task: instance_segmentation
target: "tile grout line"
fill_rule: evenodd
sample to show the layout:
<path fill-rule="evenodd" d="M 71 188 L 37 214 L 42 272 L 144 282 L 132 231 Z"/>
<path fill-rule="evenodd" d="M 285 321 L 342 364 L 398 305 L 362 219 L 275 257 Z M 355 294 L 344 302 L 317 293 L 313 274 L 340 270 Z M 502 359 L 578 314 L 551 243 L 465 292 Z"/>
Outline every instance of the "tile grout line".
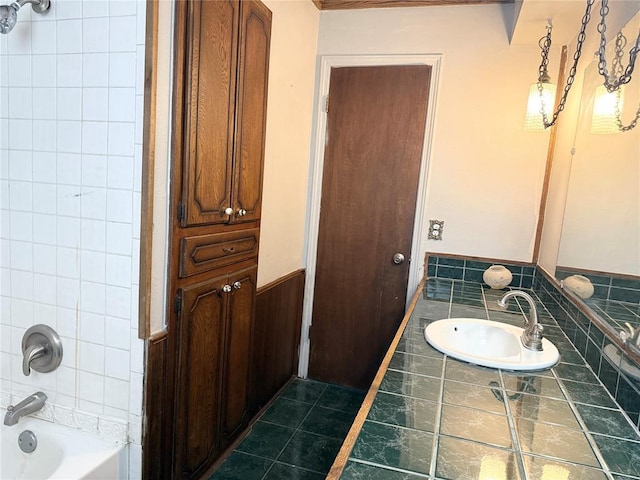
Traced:
<path fill-rule="evenodd" d="M 435 478 L 436 474 L 436 467 L 439 443 L 440 429 L 444 399 L 444 388 L 447 359 L 447 355 L 444 355 L 443 358 L 441 371 L 439 399 L 437 406 L 435 423 L 434 424 L 434 434 L 429 472 L 430 478 Z M 449 309 L 449 313 L 451 310 L 451 302 L 450 300 Z M 453 290 L 453 282 L 452 284 L 452 292 Z"/>
<path fill-rule="evenodd" d="M 603 388 L 610 398 L 618 406 L 614 410 L 607 407 L 602 407 L 588 403 L 576 402 L 577 403 L 588 405 L 592 405 L 600 408 L 604 408 L 622 413 L 626 420 L 634 429 L 639 430 L 629 417 L 626 411 L 618 405 L 617 401 L 608 388 L 605 387 L 598 373 L 593 370 L 591 366 L 577 349 L 574 343 L 567 335 L 563 328 L 560 327 L 556 319 L 546 307 L 536 292 L 534 290 L 536 297 L 545 309 L 549 315 L 549 316 L 560 329 L 563 335 L 571 344 L 577 352 L 583 362 L 582 364 L 578 364 L 586 367 L 593 373 L 598 381 L 597 385 Z M 558 380 L 563 380 L 560 388 L 567 399 L 571 398 L 571 397 L 566 390 L 563 379 L 556 374 L 555 367 L 551 370 L 554 377 Z M 593 324 L 590 322 L 587 332 L 585 332 L 588 341 L 592 340 L 589 334 L 589 330 Z M 582 330 L 582 328 L 572 317 L 572 320 L 576 327 Z M 574 410 L 574 415 L 578 411 L 577 407 L 573 408 L 573 400 L 571 400 L 572 410 Z M 616 390 L 620 380 L 620 376 L 619 375 L 616 384 Z M 601 351 L 601 350 L 596 343 L 596 347 Z M 584 427 L 586 433 L 586 424 Z M 609 435 L 602 435 L 608 437 Z M 611 436 L 613 438 L 620 438 Z"/>
<path fill-rule="evenodd" d="M 310 472 L 326 475 L 325 473 L 279 461 L 279 458 L 290 443 L 294 436 L 299 432 L 303 432 L 308 433 L 333 440 L 337 440 L 336 438 L 307 431 L 300 428 L 315 407 L 326 408 L 331 410 L 344 412 L 344 410 L 323 406 L 318 404 L 318 402 L 329 386 L 329 384 L 325 384 L 324 388 L 313 403 L 303 402 L 286 397 L 280 397 L 283 398 L 287 398 L 290 400 L 311 405 L 311 407 L 307 413 L 302 419 L 276 457 L 273 461 L 271 465 L 262 478 L 264 480 L 273 467 L 277 463 L 284 464 Z M 340 440 L 344 443 L 344 437 Z"/>
<path fill-rule="evenodd" d="M 291 434 L 289 438 L 282 448 L 273 460 L 273 461 L 263 476 L 262 475 L 262 480 L 264 480 L 267 476 L 284 451 L 291 442 L 291 441 L 298 431 L 300 431 L 299 427 L 309 415 L 312 410 L 317 404 L 320 398 L 326 390 L 328 385 L 325 384 L 324 388 L 317 397 L 315 401 L 307 413 L 302 419 Z M 282 397 L 282 393 L 279 398 L 288 398 L 286 397 Z M 302 403 L 307 403 L 305 402 L 299 402 Z M 284 463 L 283 461 L 279 463 Z M 292 399 L 288 399 L 291 400 L 296 400 Z"/>
<path fill-rule="evenodd" d="M 362 459 L 354 458 L 350 458 L 349 460 L 356 463 L 373 467 L 380 469 L 385 470 L 407 474 L 420 477 L 420 478 L 431 479 L 436 478 L 431 475 L 402 468 L 389 465 L 377 463 L 370 461 Z"/>
<path fill-rule="evenodd" d="M 562 391 L 566 399 L 569 406 L 577 420 L 594 454 L 607 478 L 613 480 L 613 477 L 611 471 L 590 431 L 588 429 L 578 409 L 573 401 L 562 380 L 557 374 L 553 368 L 552 372 Z"/>
<path fill-rule="evenodd" d="M 524 461 L 522 457 L 522 452 L 517 432 L 509 403 L 502 370 L 500 368 L 498 371 L 503 398 L 503 402 L 505 407 L 507 419 L 513 444 L 514 452 L 515 453 L 519 472 L 523 480 L 528 479 L 524 465 Z"/>

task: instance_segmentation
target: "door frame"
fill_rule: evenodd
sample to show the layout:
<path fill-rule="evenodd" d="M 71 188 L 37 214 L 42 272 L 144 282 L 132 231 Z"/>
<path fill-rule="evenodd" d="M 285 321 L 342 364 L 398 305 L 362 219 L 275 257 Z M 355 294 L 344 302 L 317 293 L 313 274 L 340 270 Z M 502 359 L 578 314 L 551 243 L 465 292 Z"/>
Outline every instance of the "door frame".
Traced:
<path fill-rule="evenodd" d="M 432 150 L 432 142 L 436 112 L 437 94 L 439 89 L 442 54 L 416 54 L 414 55 L 357 55 L 319 56 L 318 88 L 316 93 L 313 132 L 313 149 L 310 168 L 308 209 L 305 244 L 306 274 L 299 354 L 298 375 L 302 378 L 308 378 L 310 347 L 309 333 L 312 322 L 313 301 L 314 297 L 322 183 L 327 129 L 327 116 L 326 107 L 330 84 L 331 69 L 338 67 L 378 66 L 423 65 L 431 66 L 430 86 L 428 95 L 427 118 L 422 152 L 414 222 L 406 305 L 408 305 L 424 273 L 424 265 L 419 260 L 426 240 L 425 224 L 425 205 L 427 189 L 427 176 Z"/>

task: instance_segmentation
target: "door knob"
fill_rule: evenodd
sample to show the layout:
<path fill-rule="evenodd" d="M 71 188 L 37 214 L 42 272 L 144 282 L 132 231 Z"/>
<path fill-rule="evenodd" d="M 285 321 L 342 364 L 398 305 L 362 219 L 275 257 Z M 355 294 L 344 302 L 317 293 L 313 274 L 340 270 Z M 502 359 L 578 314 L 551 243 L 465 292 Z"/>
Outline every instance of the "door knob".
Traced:
<path fill-rule="evenodd" d="M 397 253 L 393 255 L 393 263 L 397 265 L 404 263 L 405 258 L 403 254 L 401 253 Z"/>
<path fill-rule="evenodd" d="M 227 207 L 224 211 L 225 214 L 228 215 L 232 215 L 233 213 L 233 209 L 231 207 Z"/>
<path fill-rule="evenodd" d="M 237 211 L 237 215 L 239 216 L 243 216 L 246 215 L 247 211 L 245 209 L 241 208 Z"/>
<path fill-rule="evenodd" d="M 227 293 L 231 292 L 232 288 L 231 285 L 230 285 L 227 284 L 222 287 L 222 292 Z"/>
<path fill-rule="evenodd" d="M 235 283 L 234 281 L 233 288 L 237 290 L 241 288 L 242 285 L 240 281 L 236 281 Z"/>

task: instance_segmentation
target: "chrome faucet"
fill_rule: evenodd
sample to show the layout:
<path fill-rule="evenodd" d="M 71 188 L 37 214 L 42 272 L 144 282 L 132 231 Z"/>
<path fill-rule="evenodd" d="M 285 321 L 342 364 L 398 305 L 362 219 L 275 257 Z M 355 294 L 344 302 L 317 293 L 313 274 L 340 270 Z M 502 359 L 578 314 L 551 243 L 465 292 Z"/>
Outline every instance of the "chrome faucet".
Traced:
<path fill-rule="evenodd" d="M 43 408 L 47 397 L 43 392 L 36 392 L 14 406 L 12 405 L 8 406 L 4 419 L 4 425 L 11 426 L 18 423 L 19 418 L 35 412 Z"/>
<path fill-rule="evenodd" d="M 634 328 L 629 322 L 625 322 L 625 325 L 629 332 L 623 330 L 620 334 L 620 338 L 622 339 L 624 343 L 636 349 L 640 348 L 640 326 Z"/>
<path fill-rule="evenodd" d="M 521 342 L 524 347 L 531 350 L 542 351 L 542 334 L 544 327 L 538 323 L 537 312 L 535 303 L 532 297 L 528 294 L 522 291 L 517 290 L 513 290 L 508 292 L 497 302 L 500 307 L 506 307 L 509 299 L 518 296 L 523 298 L 528 302 L 530 309 L 530 314 L 528 320 L 526 321 L 525 328 L 521 337 Z"/>

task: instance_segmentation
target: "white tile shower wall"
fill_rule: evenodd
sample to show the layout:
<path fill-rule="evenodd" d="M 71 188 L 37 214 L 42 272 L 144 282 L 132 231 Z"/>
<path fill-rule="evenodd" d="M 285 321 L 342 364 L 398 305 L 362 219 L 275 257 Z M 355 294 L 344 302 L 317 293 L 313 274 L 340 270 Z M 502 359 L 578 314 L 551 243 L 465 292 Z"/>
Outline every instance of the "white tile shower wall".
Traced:
<path fill-rule="evenodd" d="M 0 37 L 0 400 L 3 405 L 41 389 L 48 395 L 50 407 L 69 414 L 48 416 L 54 421 L 66 423 L 65 418 L 94 418 L 94 425 L 124 425 L 130 442 L 129 478 L 139 478 L 143 364 L 143 344 L 137 337 L 137 316 L 144 48 L 145 32 L 145 2 L 140 0 L 52 0 L 51 9 L 45 16 L 32 13 L 28 4 L 20 10 L 18 23 L 11 33 Z M 65 354 L 60 368 L 53 373 L 24 376 L 21 369 L 21 338 L 27 327 L 42 322 L 56 328 L 62 339 Z"/>

